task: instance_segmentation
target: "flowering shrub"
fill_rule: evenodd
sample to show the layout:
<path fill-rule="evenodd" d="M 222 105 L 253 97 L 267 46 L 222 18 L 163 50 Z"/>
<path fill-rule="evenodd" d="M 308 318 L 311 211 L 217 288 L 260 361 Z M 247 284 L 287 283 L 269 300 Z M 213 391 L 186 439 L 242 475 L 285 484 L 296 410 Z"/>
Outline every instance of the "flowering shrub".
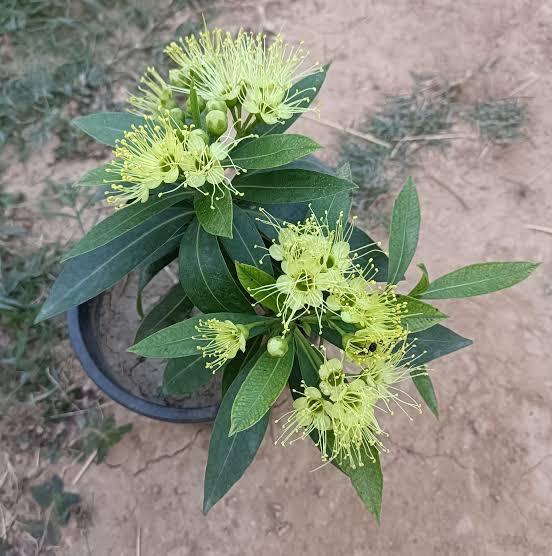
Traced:
<path fill-rule="evenodd" d="M 332 173 L 308 156 L 321 146 L 303 135 L 283 133 L 304 112 L 310 109 L 329 69 L 316 64 L 301 70 L 307 54 L 278 37 L 269 45 L 263 35 L 204 30 L 198 37 L 190 36 L 165 48 L 174 65 L 166 79 L 149 67 L 130 103 L 132 112 L 94 114 L 75 119 L 75 125 L 101 142 L 114 147 L 112 162 L 87 174 L 79 182 L 84 186 L 103 185 L 108 202 L 117 206 L 113 214 L 98 224 L 66 255 L 66 263 L 39 315 L 41 321 L 100 294 L 134 269 L 141 271 L 141 288 L 177 256 L 181 281 L 155 306 L 156 315 L 169 315 L 179 306 L 195 307 L 202 313 L 167 327 L 163 316 L 146 335 L 142 326 L 130 351 L 142 356 L 168 359 L 163 386 L 168 394 L 185 393 L 207 382 L 213 373 L 223 373 L 223 398 L 213 430 L 205 478 L 204 512 L 208 511 L 241 476 L 254 457 L 266 431 L 271 407 L 288 384 L 294 400 L 290 411 L 280 418 L 282 446 L 308 437 L 317 445 L 323 464 L 330 462 L 347 475 L 368 509 L 379 519 L 383 483 L 379 455 L 386 452 L 387 416 L 399 410 L 411 418 L 423 405 L 407 391 L 412 381 L 422 401 L 437 415 L 437 403 L 428 363 L 472 343 L 439 323 L 448 317 L 427 301 L 480 295 L 512 286 L 527 277 L 537 265 L 530 262 L 485 262 L 464 267 L 431 281 L 425 265 L 418 283 L 410 290 L 401 285 L 415 254 L 420 226 L 420 210 L 415 184 L 409 179 L 395 201 L 389 235 L 388 254 L 358 227 L 350 216 L 352 183 L 346 166 Z"/>

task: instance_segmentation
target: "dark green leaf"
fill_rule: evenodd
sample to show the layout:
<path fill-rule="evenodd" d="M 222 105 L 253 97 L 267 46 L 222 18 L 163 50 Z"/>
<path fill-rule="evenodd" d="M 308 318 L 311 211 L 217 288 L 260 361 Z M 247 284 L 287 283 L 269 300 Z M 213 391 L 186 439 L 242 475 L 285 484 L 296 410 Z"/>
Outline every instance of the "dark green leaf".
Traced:
<path fill-rule="evenodd" d="M 132 125 L 138 126 L 143 125 L 145 121 L 142 117 L 126 112 L 101 112 L 84 116 L 80 116 L 72 120 L 73 125 L 98 141 L 109 146 L 115 147 L 117 140 L 123 139 L 125 131 L 130 131 Z"/>
<path fill-rule="evenodd" d="M 110 242 L 135 228 L 156 214 L 189 196 L 188 192 L 176 192 L 160 197 L 151 198 L 147 203 L 137 203 L 119 210 L 97 224 L 65 255 L 63 260 L 67 260 L 98 248 Z M 188 214 L 188 221 L 192 218 L 194 211 L 188 207 L 180 209 L 183 216 Z"/>
<path fill-rule="evenodd" d="M 292 86 L 290 91 L 290 95 L 294 95 L 294 100 L 305 99 L 301 106 L 303 108 L 307 108 L 312 103 L 323 84 L 330 64 L 325 64 L 320 71 L 305 77 Z M 262 124 L 255 127 L 254 132 L 260 136 L 271 134 L 282 134 L 287 129 L 302 115 L 298 113 L 281 123 L 271 124 Z"/>
<path fill-rule="evenodd" d="M 344 225 L 349 217 L 352 201 L 352 196 L 350 191 L 343 191 L 332 195 L 313 200 L 311 204 L 311 210 L 317 217 L 321 218 L 327 215 L 328 223 L 332 229 L 336 223 L 340 218 Z M 337 177 L 352 181 L 352 177 L 350 167 L 348 163 L 344 165 L 336 170 Z"/>
<path fill-rule="evenodd" d="M 297 328 L 294 333 L 297 358 L 302 377 L 302 378 L 308 386 L 318 387 L 320 382 L 318 370 L 324 361 L 324 358 L 320 351 L 313 347 L 310 342 Z"/>
<path fill-rule="evenodd" d="M 416 371 L 411 371 L 411 377 L 420 395 L 434 415 L 438 418 L 438 404 L 431 378 L 426 374 L 420 374 Z"/>
<path fill-rule="evenodd" d="M 415 298 L 407 296 L 399 295 L 397 297 L 400 302 L 406 304 L 407 313 L 402 316 L 402 324 L 408 328 L 409 332 L 418 332 L 424 330 L 433 326 L 442 320 L 449 318 L 443 313 L 436 308 Z"/>
<path fill-rule="evenodd" d="M 356 185 L 352 182 L 324 173 L 298 169 L 266 171 L 265 172 L 241 174 L 233 180 L 233 185 L 242 193 L 245 200 L 257 203 L 293 203 L 313 200 L 345 191 L 356 189 Z"/>
<path fill-rule="evenodd" d="M 278 305 L 278 295 L 276 292 L 268 294 L 265 292 L 254 292 L 256 288 L 266 286 L 271 284 L 275 284 L 275 280 L 273 276 L 256 267 L 250 265 L 237 262 L 236 265 L 237 275 L 241 284 L 250 295 L 263 306 L 277 314 L 279 312 Z"/>
<path fill-rule="evenodd" d="M 175 284 L 169 291 L 148 313 L 141 322 L 136 334 L 134 341 L 136 343 L 160 330 L 185 319 L 190 316 L 193 304 L 185 294 L 180 284 Z"/>
<path fill-rule="evenodd" d="M 142 267 L 139 274 L 138 292 L 142 292 L 147 285 L 162 269 L 170 264 L 178 255 L 178 251 L 179 243 L 177 249 L 173 249 L 169 252 L 160 256 L 155 260 Z"/>
<path fill-rule="evenodd" d="M 208 460 L 205 473 L 203 510 L 205 514 L 220 500 L 241 477 L 254 458 L 265 434 L 267 428 L 269 417 L 268 413 L 253 426 L 244 431 L 230 436 L 231 414 L 235 398 L 250 370 L 258 359 L 254 354 L 247 364 L 243 366 L 237 377 L 232 382 L 221 403 L 214 425 L 209 447 Z"/>
<path fill-rule="evenodd" d="M 198 222 L 194 221 L 189 227 L 182 240 L 179 257 L 179 264 L 181 284 L 185 291 L 196 307 L 206 313 L 219 311 L 238 312 L 253 312 L 251 304 L 244 293 L 234 279 L 227 267 L 216 237 L 207 233 L 200 227 Z"/>
<path fill-rule="evenodd" d="M 517 262 L 494 262 L 473 264 L 454 271 L 436 279 L 429 286 L 420 296 L 425 299 L 438 299 L 461 298 L 486 294 L 510 287 L 525 279 L 538 267 L 539 263 L 519 261 Z"/>
<path fill-rule="evenodd" d="M 168 209 L 167 211 L 154 216 L 144 223 L 111 242 L 95 250 L 72 259 L 66 262 L 62 271 L 56 281 L 48 298 L 42 307 L 35 322 L 47 319 L 94 297 L 117 282 L 129 272 L 141 264 L 152 254 L 158 252 L 166 241 L 185 226 L 190 216 L 177 209 Z"/>
<path fill-rule="evenodd" d="M 358 329 L 354 325 L 340 321 L 332 321 L 329 323 L 324 323 L 323 328 L 322 337 L 340 349 L 344 348 L 342 340 L 343 335 L 356 332 Z"/>
<path fill-rule="evenodd" d="M 267 169 L 282 166 L 288 163 L 301 158 L 313 152 L 321 147 L 318 143 L 307 137 L 301 135 L 289 134 L 271 134 L 256 138 L 250 141 L 243 142 L 231 151 L 232 162 L 238 167 L 246 169 Z"/>
<path fill-rule="evenodd" d="M 468 346 L 472 344 L 472 341 L 457 334 L 451 330 L 438 324 L 426 330 L 408 335 L 408 342 L 414 341 L 414 345 L 409 351 L 409 356 L 416 356 L 415 363 L 419 365 L 425 364 L 433 360 Z"/>
<path fill-rule="evenodd" d="M 235 324 L 242 324 L 247 325 L 256 324 L 249 331 L 250 338 L 262 333 L 275 322 L 275 319 L 254 314 L 234 313 L 223 312 L 196 316 L 163 329 L 146 338 L 129 348 L 128 351 L 147 357 L 166 358 L 174 358 L 198 355 L 198 334 L 196 327 L 200 320 L 210 319 L 229 320 Z"/>
<path fill-rule="evenodd" d="M 410 176 L 397 198 L 394 205 L 390 227 L 389 250 L 389 264 L 388 283 L 395 284 L 399 281 L 406 271 L 415 253 L 418 241 L 420 225 L 420 207 L 415 185 Z"/>
<path fill-rule="evenodd" d="M 417 297 L 421 294 L 426 291 L 430 283 L 428 271 L 424 263 L 420 263 L 416 266 L 421 269 L 422 275 L 419 280 L 415 287 L 410 291 L 408 295 L 412 297 Z"/>
<path fill-rule="evenodd" d="M 374 240 L 359 228 L 355 227 L 350 238 L 349 243 L 352 250 L 358 250 L 357 254 L 361 255 L 355 259 L 355 264 L 359 264 L 366 269 L 365 275 L 370 276 L 373 274 L 372 266 L 375 266 L 376 272 L 374 279 L 378 282 L 383 282 L 387 281 L 388 271 L 388 257 L 374 241 Z M 372 263 L 369 259 L 373 259 Z"/>
<path fill-rule="evenodd" d="M 231 415 L 231 435 L 238 433 L 251 427 L 266 415 L 284 388 L 290 375 L 294 359 L 294 344 L 291 340 L 287 353 L 281 357 L 272 357 L 266 350 L 258 359 L 242 384 L 234 402 Z"/>
<path fill-rule="evenodd" d="M 271 275 L 273 272 L 269 256 L 263 256 L 267 252 L 263 249 L 264 244 L 261 236 L 254 222 L 245 211 L 236 206 L 234 208 L 234 215 L 232 239 L 225 238 L 221 239 L 223 248 L 233 261 L 247 264 L 258 268 Z"/>
<path fill-rule="evenodd" d="M 210 381 L 213 377 L 213 371 L 205 366 L 206 360 L 201 354 L 187 357 L 171 359 L 168 363 L 164 371 L 163 380 L 163 390 L 166 395 L 179 395 L 192 392 Z"/>
<path fill-rule="evenodd" d="M 354 469 L 347 465 L 346 463 L 341 465 L 342 470 L 350 477 L 353 486 L 366 507 L 375 517 L 379 524 L 381 513 L 381 506 L 383 491 L 383 477 L 378 452 L 373 447 L 371 450 L 374 460 L 367 456 L 363 458 L 364 464 L 362 467 L 359 466 Z"/>
<path fill-rule="evenodd" d="M 207 195 L 198 194 L 194 200 L 194 207 L 199 221 L 204 230 L 210 234 L 223 237 L 232 238 L 233 206 L 231 194 L 228 190 L 223 197 L 212 196 L 212 190 L 213 186 L 211 185 Z"/>

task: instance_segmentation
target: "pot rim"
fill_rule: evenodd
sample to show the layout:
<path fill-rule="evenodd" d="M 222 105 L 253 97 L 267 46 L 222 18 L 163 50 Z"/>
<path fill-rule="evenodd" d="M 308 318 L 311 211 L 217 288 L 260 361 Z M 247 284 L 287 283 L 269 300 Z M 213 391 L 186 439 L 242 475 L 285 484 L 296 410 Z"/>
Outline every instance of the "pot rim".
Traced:
<path fill-rule="evenodd" d="M 94 327 L 94 323 L 90 313 L 91 304 L 103 294 L 101 294 L 67 311 L 67 320 L 70 342 L 77 357 L 88 376 L 102 392 L 117 403 L 138 414 L 160 421 L 184 423 L 213 422 L 217 413 L 219 404 L 194 408 L 180 408 L 162 405 L 142 398 L 133 394 L 124 388 L 111 378 L 105 368 L 91 335 Z"/>

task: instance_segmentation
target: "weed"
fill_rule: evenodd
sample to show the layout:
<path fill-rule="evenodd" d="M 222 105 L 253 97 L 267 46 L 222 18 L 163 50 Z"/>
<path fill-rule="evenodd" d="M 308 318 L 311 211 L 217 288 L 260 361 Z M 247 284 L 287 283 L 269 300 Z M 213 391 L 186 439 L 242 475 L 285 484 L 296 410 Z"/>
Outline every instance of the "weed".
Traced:
<path fill-rule="evenodd" d="M 473 124 L 477 126 L 482 139 L 498 144 L 506 145 L 525 138 L 522 128 L 527 116 L 528 104 L 516 98 L 503 98 L 501 99 L 491 99 L 476 103 L 472 106 L 461 112 L 462 116 Z"/>

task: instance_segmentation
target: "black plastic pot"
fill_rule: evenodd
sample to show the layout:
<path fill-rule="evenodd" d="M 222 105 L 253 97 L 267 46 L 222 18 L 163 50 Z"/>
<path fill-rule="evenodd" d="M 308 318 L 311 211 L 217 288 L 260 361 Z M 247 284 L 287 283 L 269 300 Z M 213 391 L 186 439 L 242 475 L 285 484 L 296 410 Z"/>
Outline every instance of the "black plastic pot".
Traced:
<path fill-rule="evenodd" d="M 159 404 L 142 398 L 131 393 L 120 385 L 114 378 L 102 355 L 98 335 L 99 308 L 101 295 L 67 311 L 67 317 L 70 340 L 76 355 L 89 377 L 110 398 L 134 412 L 157 420 L 182 423 L 203 422 L 213 422 L 218 410 L 218 404 L 204 407 L 190 408 L 173 407 Z"/>

